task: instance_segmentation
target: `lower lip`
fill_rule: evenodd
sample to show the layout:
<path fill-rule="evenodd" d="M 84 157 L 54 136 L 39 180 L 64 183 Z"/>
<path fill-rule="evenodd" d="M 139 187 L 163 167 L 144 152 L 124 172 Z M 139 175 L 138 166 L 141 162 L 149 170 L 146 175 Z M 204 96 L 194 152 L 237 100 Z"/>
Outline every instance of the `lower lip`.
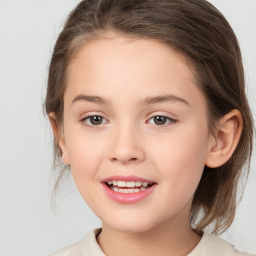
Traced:
<path fill-rule="evenodd" d="M 151 194 L 154 190 L 156 186 L 156 184 L 153 185 L 149 188 L 139 192 L 133 193 L 124 193 L 116 192 L 111 189 L 104 183 L 102 183 L 105 191 L 108 196 L 115 201 L 122 204 L 130 204 L 138 202 L 142 200 Z"/>

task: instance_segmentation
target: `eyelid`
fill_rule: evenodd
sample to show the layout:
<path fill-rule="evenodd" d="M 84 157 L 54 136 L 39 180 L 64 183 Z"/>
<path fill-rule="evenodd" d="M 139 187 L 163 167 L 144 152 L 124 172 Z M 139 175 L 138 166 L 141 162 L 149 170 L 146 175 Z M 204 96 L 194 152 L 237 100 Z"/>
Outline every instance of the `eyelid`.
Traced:
<path fill-rule="evenodd" d="M 172 125 L 177 123 L 178 120 L 169 116 L 168 115 L 159 113 L 160 114 L 155 114 L 151 116 L 151 117 L 147 119 L 147 122 L 151 119 L 158 116 L 166 118 L 169 120 L 168 124 L 160 125 L 154 124 L 150 124 L 158 127 L 164 127 Z"/>
<path fill-rule="evenodd" d="M 85 124 L 87 126 L 91 128 L 99 128 L 103 125 L 108 122 L 107 117 L 106 119 L 102 114 L 93 113 L 89 113 L 91 114 L 87 114 L 81 118 L 80 122 Z M 86 120 L 91 118 L 92 117 L 96 117 L 94 116 L 100 117 L 106 120 L 107 122 L 105 122 L 102 124 L 97 125 L 89 124 L 86 123 Z"/>
<path fill-rule="evenodd" d="M 87 114 L 81 118 L 80 122 L 83 123 L 85 123 L 86 126 L 93 128 L 100 128 L 100 127 L 108 122 L 109 122 L 107 118 L 105 118 L 103 114 L 93 113 L 89 113 Z M 158 116 L 159 117 L 163 117 L 170 121 L 168 123 L 168 124 L 159 125 L 155 124 L 150 124 L 152 125 L 160 127 L 164 127 L 172 125 L 176 123 L 177 123 L 178 120 L 169 116 L 169 115 L 164 114 L 160 113 L 154 113 L 154 116 L 152 113 L 151 117 L 146 120 L 146 122 L 147 122 L 153 118 Z M 103 118 L 105 121 L 105 122 L 98 125 L 88 124 L 86 123 L 86 119 L 87 120 L 92 117 L 96 117 L 95 116 Z"/>

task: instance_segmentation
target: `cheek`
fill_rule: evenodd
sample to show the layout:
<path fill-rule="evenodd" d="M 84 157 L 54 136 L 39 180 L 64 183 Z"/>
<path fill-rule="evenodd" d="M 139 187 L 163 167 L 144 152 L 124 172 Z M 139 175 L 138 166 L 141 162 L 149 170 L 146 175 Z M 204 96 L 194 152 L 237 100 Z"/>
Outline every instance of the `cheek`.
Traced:
<path fill-rule="evenodd" d="M 73 178 L 78 188 L 81 193 L 93 182 L 91 181 L 96 181 L 97 177 L 96 178 L 97 170 L 101 167 L 99 167 L 103 154 L 103 148 L 96 138 L 92 136 L 85 136 L 83 132 L 75 131 L 67 135 L 66 139 L 67 153 L 68 153 L 71 170 Z"/>
<path fill-rule="evenodd" d="M 153 150 L 150 154 L 154 156 L 152 160 L 165 181 L 166 190 L 174 191 L 183 198 L 189 198 L 193 195 L 201 178 L 205 163 L 207 152 L 208 139 L 207 130 L 200 131 L 199 132 L 195 125 L 194 129 L 185 129 L 171 135 L 167 138 L 159 143 L 152 145 Z"/>

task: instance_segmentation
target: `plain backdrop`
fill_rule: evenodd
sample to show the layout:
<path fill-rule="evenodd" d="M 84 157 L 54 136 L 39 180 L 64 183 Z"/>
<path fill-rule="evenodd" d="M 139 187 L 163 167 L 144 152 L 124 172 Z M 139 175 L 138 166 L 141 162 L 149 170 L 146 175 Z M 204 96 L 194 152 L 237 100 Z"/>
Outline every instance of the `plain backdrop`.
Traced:
<path fill-rule="evenodd" d="M 72 179 L 62 189 L 61 196 L 57 197 L 57 206 L 55 212 L 52 211 L 50 202 L 51 186 L 52 138 L 48 121 L 43 114 L 42 107 L 46 89 L 47 73 L 50 57 L 54 43 L 67 15 L 78 2 L 77 0 L 0 0 L 0 162 L 0 256 L 41 256 L 80 240 L 90 230 L 100 226 L 100 222 L 89 209 L 81 198 L 73 184 Z M 255 118 L 256 106 L 256 0 L 214 0 L 210 1 L 226 16 L 238 37 L 243 55 L 246 78 L 247 93 Z M 250 175 L 241 204 L 239 205 L 234 223 L 228 231 L 223 234 L 224 238 L 233 243 L 241 250 L 256 253 L 256 159 L 253 155 Z"/>

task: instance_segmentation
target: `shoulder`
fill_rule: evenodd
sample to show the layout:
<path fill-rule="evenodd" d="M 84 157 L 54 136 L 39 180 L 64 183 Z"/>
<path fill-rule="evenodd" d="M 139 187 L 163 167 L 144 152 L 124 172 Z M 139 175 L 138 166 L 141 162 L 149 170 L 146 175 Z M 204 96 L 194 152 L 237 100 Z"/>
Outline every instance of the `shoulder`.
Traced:
<path fill-rule="evenodd" d="M 204 234 L 201 240 L 197 246 L 188 256 L 206 256 L 204 255 L 211 256 L 217 256 L 215 255 L 222 256 L 254 256 L 249 254 L 248 254 L 237 251 L 233 246 L 223 239 L 215 235 L 207 233 L 204 233 Z"/>
<path fill-rule="evenodd" d="M 82 248 L 81 243 L 83 242 L 78 242 L 76 243 L 75 243 L 71 245 L 61 249 L 55 252 L 48 255 L 49 256 L 72 256 L 70 255 L 75 256 L 83 256 L 82 252 Z"/>
<path fill-rule="evenodd" d="M 97 256 L 105 256 L 105 255 L 101 250 L 96 240 L 96 236 L 101 232 L 101 229 L 96 229 L 89 232 L 82 241 L 73 244 L 46 256 L 92 256 L 90 255 Z"/>

